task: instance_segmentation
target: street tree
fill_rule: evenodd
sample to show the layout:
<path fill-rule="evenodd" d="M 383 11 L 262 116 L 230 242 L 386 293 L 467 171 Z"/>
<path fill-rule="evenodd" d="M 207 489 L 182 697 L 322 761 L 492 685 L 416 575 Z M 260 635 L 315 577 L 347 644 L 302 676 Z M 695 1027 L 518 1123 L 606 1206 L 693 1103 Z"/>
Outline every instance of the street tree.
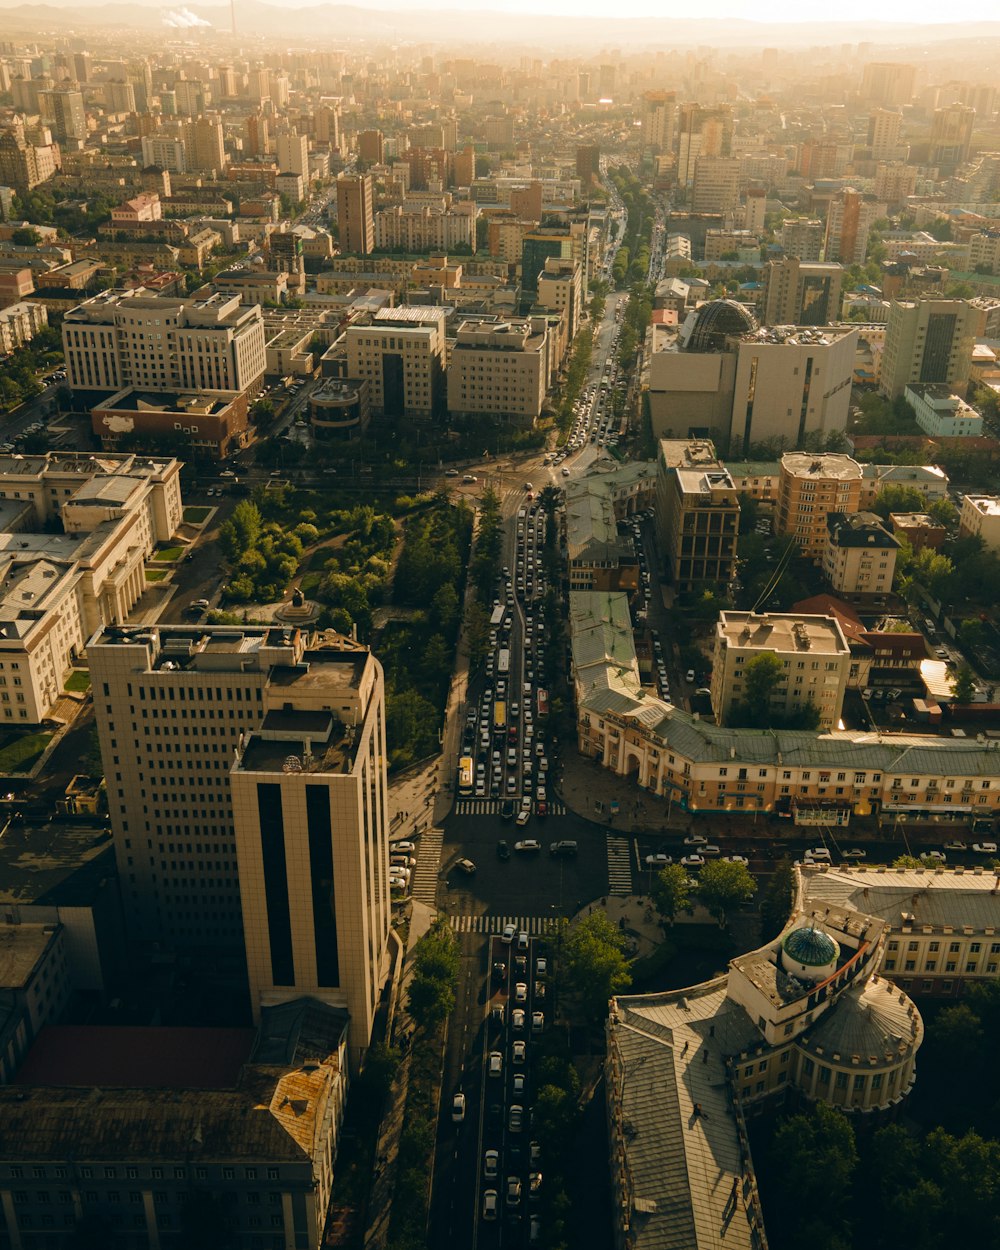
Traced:
<path fill-rule="evenodd" d="M 794 901 L 795 889 L 794 871 L 790 860 L 784 858 L 778 864 L 761 898 L 760 913 L 761 936 L 764 941 L 769 941 L 782 932 L 788 921 Z"/>
<path fill-rule="evenodd" d="M 952 684 L 954 699 L 957 704 L 964 705 L 971 703 L 975 692 L 974 676 L 968 664 L 961 664 L 953 680 Z"/>
<path fill-rule="evenodd" d="M 614 926 L 603 912 L 596 911 L 571 928 L 563 943 L 562 960 L 569 986 L 575 991 L 587 1016 L 596 1021 L 606 1016 L 609 999 L 626 989 L 631 981 L 628 961 L 624 953 L 625 942 L 623 934 Z"/>
<path fill-rule="evenodd" d="M 725 928 L 727 913 L 742 903 L 749 902 L 756 891 L 756 880 L 744 864 L 715 859 L 708 862 L 701 871 L 698 883 L 698 893 L 701 900 L 712 915 L 719 921 L 720 927 Z"/>
<path fill-rule="evenodd" d="M 653 880 L 651 893 L 654 904 L 663 919 L 672 923 L 678 911 L 683 911 L 688 907 L 691 893 L 690 880 L 686 869 L 681 864 L 670 864 L 661 869 Z"/>

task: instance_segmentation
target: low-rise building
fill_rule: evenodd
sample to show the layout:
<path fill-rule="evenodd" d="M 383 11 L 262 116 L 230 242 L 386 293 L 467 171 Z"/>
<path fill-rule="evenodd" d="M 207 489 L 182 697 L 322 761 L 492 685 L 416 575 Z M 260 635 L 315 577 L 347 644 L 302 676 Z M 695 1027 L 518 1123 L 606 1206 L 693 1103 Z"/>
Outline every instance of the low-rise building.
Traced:
<path fill-rule="evenodd" d="M 174 393 L 125 388 L 92 409 L 92 429 L 106 451 L 114 451 L 124 439 L 132 450 L 143 446 L 154 447 L 175 442 L 180 456 L 219 460 L 247 445 L 249 438 L 249 397 L 243 392 L 204 390 Z"/>
<path fill-rule="evenodd" d="M 883 525 L 876 514 L 865 512 L 852 513 L 832 512 L 827 515 L 827 543 L 822 562 L 823 573 L 836 592 L 854 596 L 877 596 L 883 599 L 891 591 L 899 542 Z"/>
<path fill-rule="evenodd" d="M 27 345 L 43 329 L 48 326 L 48 311 L 42 303 L 22 301 L 5 307 L 0 310 L 0 352 L 7 354 Z"/>
<path fill-rule="evenodd" d="M 831 728 L 840 720 L 850 661 L 850 649 L 836 617 L 826 616 L 722 611 L 716 626 L 711 689 L 713 709 L 719 725 L 731 724 L 735 709 L 747 697 L 744 681 L 747 664 L 761 653 L 771 654 L 781 662 L 782 672 L 770 694 L 770 710 L 780 718 L 792 718 L 811 705 L 818 713 L 820 727 Z"/>
<path fill-rule="evenodd" d="M 622 591 L 632 595 L 638 590 L 639 580 L 638 560 L 632 536 L 620 534 L 613 504 L 608 493 L 585 478 L 567 482 L 564 518 L 570 591 Z"/>
<path fill-rule="evenodd" d="M 906 540 L 914 551 L 927 547 L 937 551 L 942 546 L 947 535 L 946 527 L 934 521 L 932 517 L 923 513 L 890 513 L 889 520 L 893 533 Z"/>
<path fill-rule="evenodd" d="M 357 437 L 365 431 L 370 419 L 370 408 L 368 400 L 368 384 L 366 380 L 356 381 L 331 377 L 324 380 L 321 386 L 311 392 L 309 397 L 310 423 L 314 437 L 322 441 Z"/>
<path fill-rule="evenodd" d="M 888 486 L 900 486 L 912 488 L 920 492 L 928 503 L 947 498 L 949 479 L 944 470 L 935 465 L 884 465 L 865 463 L 862 467 L 863 478 L 860 507 L 871 508 L 881 491 Z"/>
<path fill-rule="evenodd" d="M 980 494 L 968 494 L 963 497 L 959 532 L 961 537 L 978 536 L 989 548 L 1000 549 L 1000 496 Z"/>
<path fill-rule="evenodd" d="M 944 385 L 927 385 L 909 384 L 904 391 L 904 397 L 913 407 L 919 427 L 933 437 L 978 437 L 984 433 L 983 417 L 978 411 Z"/>

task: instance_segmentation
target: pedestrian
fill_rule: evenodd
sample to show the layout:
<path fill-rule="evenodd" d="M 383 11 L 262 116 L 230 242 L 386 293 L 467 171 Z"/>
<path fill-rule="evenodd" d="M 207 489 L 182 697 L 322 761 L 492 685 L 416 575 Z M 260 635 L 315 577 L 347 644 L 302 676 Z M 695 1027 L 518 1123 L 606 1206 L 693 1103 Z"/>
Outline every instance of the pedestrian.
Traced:
<path fill-rule="evenodd" d="M 703 1064 L 707 1064 L 709 1055 L 709 1052 L 706 1048 L 703 1052 Z"/>
<path fill-rule="evenodd" d="M 682 1056 L 686 1054 L 689 1048 L 689 1039 L 684 1041 L 684 1045 L 682 1051 Z"/>

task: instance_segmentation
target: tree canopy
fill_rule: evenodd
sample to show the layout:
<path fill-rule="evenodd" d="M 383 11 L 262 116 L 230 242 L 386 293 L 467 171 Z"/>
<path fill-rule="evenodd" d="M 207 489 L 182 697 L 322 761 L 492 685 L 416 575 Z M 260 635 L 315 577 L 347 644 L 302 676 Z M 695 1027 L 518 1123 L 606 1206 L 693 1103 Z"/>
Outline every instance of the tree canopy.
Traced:
<path fill-rule="evenodd" d="M 720 927 L 725 927 L 727 914 L 741 904 L 751 901 L 756 891 L 756 881 L 745 864 L 716 859 L 708 861 L 701 870 L 698 882 L 698 896 L 710 913 L 719 921 Z"/>
<path fill-rule="evenodd" d="M 628 988 L 631 981 L 628 962 L 624 953 L 625 942 L 623 934 L 614 926 L 603 912 L 596 911 L 568 930 L 562 945 L 562 961 L 568 984 L 578 997 L 585 1014 L 594 1021 L 606 1016 L 609 999 Z"/>

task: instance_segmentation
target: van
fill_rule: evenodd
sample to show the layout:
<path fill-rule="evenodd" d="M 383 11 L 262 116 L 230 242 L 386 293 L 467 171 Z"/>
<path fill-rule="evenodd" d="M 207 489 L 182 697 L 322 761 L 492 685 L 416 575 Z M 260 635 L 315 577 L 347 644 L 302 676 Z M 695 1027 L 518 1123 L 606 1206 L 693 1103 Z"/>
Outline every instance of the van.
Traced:
<path fill-rule="evenodd" d="M 935 637 L 937 633 L 936 626 L 933 620 L 929 618 L 925 618 L 923 623 L 925 631 L 929 637 Z"/>
<path fill-rule="evenodd" d="M 562 857 L 575 857 L 578 851 L 578 843 L 574 840 L 561 840 L 550 844 L 549 852 L 551 856 Z"/>

